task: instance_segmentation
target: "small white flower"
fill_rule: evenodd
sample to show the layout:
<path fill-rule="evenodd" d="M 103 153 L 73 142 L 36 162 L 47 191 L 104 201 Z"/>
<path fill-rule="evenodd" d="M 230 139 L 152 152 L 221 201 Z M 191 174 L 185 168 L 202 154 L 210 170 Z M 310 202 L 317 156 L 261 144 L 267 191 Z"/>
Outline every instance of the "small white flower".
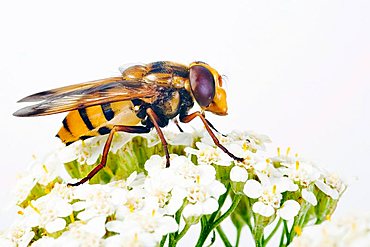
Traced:
<path fill-rule="evenodd" d="M 17 178 L 17 182 L 15 186 L 14 192 L 13 192 L 15 204 L 18 204 L 22 202 L 27 198 L 31 191 L 34 186 L 36 185 L 37 181 L 32 173 L 26 172 L 25 172 L 21 174 L 18 174 Z"/>
<path fill-rule="evenodd" d="M 114 199 L 115 192 L 112 198 L 113 187 L 96 184 L 93 185 L 85 184 L 80 186 L 76 187 L 75 192 L 75 199 L 78 199 L 79 201 L 74 203 L 73 206 L 74 211 L 82 211 L 76 217 L 82 220 L 85 221 L 98 216 L 104 216 L 106 217 L 113 214 L 116 208 L 115 206 Z M 125 198 L 121 199 L 125 201 Z"/>
<path fill-rule="evenodd" d="M 267 181 L 261 184 L 261 183 L 255 180 L 248 180 L 245 185 L 243 192 L 249 197 L 255 199 L 259 199 L 253 204 L 252 208 L 253 212 L 257 213 L 263 216 L 268 217 L 272 216 L 276 211 L 278 215 L 284 219 L 288 220 L 297 215 L 300 207 L 298 202 L 291 200 L 286 201 L 281 207 L 282 193 L 287 191 L 288 186 L 284 185 L 285 181 L 276 181 L 276 183 L 272 184 Z"/>
<path fill-rule="evenodd" d="M 188 154 L 192 154 L 197 156 L 197 160 L 199 164 L 206 164 L 210 165 L 213 164 L 223 166 L 229 166 L 232 162 L 233 161 L 227 154 L 217 147 L 212 146 L 201 142 L 197 142 L 195 146 L 199 149 L 194 149 L 186 146 L 185 150 Z"/>
<path fill-rule="evenodd" d="M 262 160 L 262 158 L 260 161 L 254 164 L 254 169 L 256 174 L 261 181 L 265 179 L 268 180 L 270 180 L 270 178 L 280 178 L 284 175 L 277 169 L 276 169 L 269 159 Z"/>
<path fill-rule="evenodd" d="M 247 150 L 239 157 L 241 157 L 245 158 L 243 162 L 234 161 L 235 166 L 231 169 L 230 174 L 230 179 L 235 182 L 245 182 L 248 178 L 248 171 L 254 167 L 257 162 L 255 155 L 251 152 Z M 233 153 L 237 155 L 237 154 L 233 152 Z"/>
<path fill-rule="evenodd" d="M 99 136 L 87 139 L 88 140 L 80 140 L 75 142 L 70 145 L 63 148 L 59 151 L 58 156 L 62 163 L 67 163 L 75 160 L 79 163 L 84 164 L 91 165 L 95 164 L 102 153 L 107 138 L 106 134 L 105 136 Z"/>
<path fill-rule="evenodd" d="M 233 141 L 231 142 L 238 143 L 245 150 L 254 150 L 252 151 L 259 150 L 265 150 L 265 143 L 270 143 L 271 139 L 267 136 L 266 135 L 258 134 L 252 131 L 246 131 L 242 132 L 240 131 L 234 130 L 227 136 Z"/>
<path fill-rule="evenodd" d="M 169 214 L 173 214 L 182 206 L 185 197 L 188 202 L 183 211 L 184 217 L 197 216 L 204 214 L 209 214 L 218 209 L 218 197 L 227 190 L 223 184 L 216 180 L 216 172 L 213 166 L 204 164 L 196 166 L 187 158 L 183 156 L 171 156 L 171 168 L 164 168 L 165 157 L 153 156 L 146 162 L 145 167 L 148 172 L 149 176 L 147 183 L 146 189 L 151 196 L 154 196 L 161 207 L 165 205 Z"/>
<path fill-rule="evenodd" d="M 199 216 L 205 214 L 210 214 L 218 209 L 218 197 L 226 192 L 226 189 L 224 185 L 215 179 L 215 171 L 213 167 L 208 165 L 199 165 L 199 172 L 192 184 L 187 187 L 187 199 L 188 203 L 185 207 L 183 211 L 183 216 L 186 218 L 193 216 Z M 207 170 L 209 172 L 203 172 Z"/>
<path fill-rule="evenodd" d="M 318 180 L 320 176 L 320 172 L 312 165 L 308 163 L 301 160 L 295 160 L 295 163 L 291 163 L 283 162 L 282 165 L 285 166 L 280 168 L 283 174 L 287 176 L 295 182 L 304 187 L 308 187 L 311 183 L 313 183 Z"/>
<path fill-rule="evenodd" d="M 66 222 L 64 218 L 71 215 L 73 211 L 72 206 L 67 201 L 62 198 L 56 193 L 50 193 L 42 197 L 41 197 L 35 201 L 32 201 L 26 209 L 24 214 L 29 218 L 34 220 L 35 224 L 33 226 L 37 226 L 44 227 L 47 232 L 52 233 L 62 230 L 66 227 Z"/>
<path fill-rule="evenodd" d="M 346 187 L 340 179 L 337 174 L 325 174 L 323 178 L 319 180 L 315 181 L 315 185 L 324 193 L 329 196 L 333 199 L 336 200 L 339 198 L 340 194 L 344 191 Z"/>
<path fill-rule="evenodd" d="M 64 232 L 58 239 L 58 244 L 55 246 L 62 246 L 95 247 L 99 247 L 103 246 L 104 242 L 102 238 L 106 233 L 105 226 L 106 217 L 97 217 L 90 220 L 86 223 L 79 221 L 70 224 L 67 231 Z"/>
<path fill-rule="evenodd" d="M 0 246 L 4 246 L 24 247 L 28 246 L 31 241 L 35 235 L 35 234 L 32 230 L 31 226 L 25 222 L 21 221 L 14 223 L 9 229 L 5 230 L 7 231 L 0 232 Z"/>
<path fill-rule="evenodd" d="M 54 179 L 62 174 L 61 169 L 64 167 L 63 164 L 58 158 L 57 154 L 53 153 L 48 155 L 47 155 L 44 160 L 37 162 L 37 165 L 33 166 L 32 172 L 38 183 L 45 186 L 47 185 L 54 180 Z"/>
<path fill-rule="evenodd" d="M 120 240 L 126 239 L 126 241 L 133 244 L 133 246 L 141 246 L 137 243 L 149 243 L 144 246 L 154 246 L 161 240 L 162 236 L 167 234 L 178 230 L 178 225 L 173 217 L 167 216 L 162 214 L 156 203 L 152 201 L 146 201 L 146 204 L 143 209 L 133 214 L 128 215 L 123 221 L 119 220 L 110 221 L 105 225 L 109 231 L 115 232 L 120 234 L 120 236 L 115 238 L 109 239 L 108 242 L 111 243 Z"/>

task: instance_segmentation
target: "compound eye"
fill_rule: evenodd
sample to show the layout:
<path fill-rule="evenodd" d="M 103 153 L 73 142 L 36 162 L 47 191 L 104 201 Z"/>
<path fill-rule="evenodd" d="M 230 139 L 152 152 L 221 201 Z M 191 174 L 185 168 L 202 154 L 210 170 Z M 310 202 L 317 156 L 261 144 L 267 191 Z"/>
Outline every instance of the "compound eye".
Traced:
<path fill-rule="evenodd" d="M 207 107 L 212 102 L 215 95 L 215 83 L 214 78 L 212 74 L 208 69 L 204 67 L 199 65 L 195 65 L 190 68 L 190 74 L 189 76 L 191 89 L 196 100 L 201 107 Z"/>

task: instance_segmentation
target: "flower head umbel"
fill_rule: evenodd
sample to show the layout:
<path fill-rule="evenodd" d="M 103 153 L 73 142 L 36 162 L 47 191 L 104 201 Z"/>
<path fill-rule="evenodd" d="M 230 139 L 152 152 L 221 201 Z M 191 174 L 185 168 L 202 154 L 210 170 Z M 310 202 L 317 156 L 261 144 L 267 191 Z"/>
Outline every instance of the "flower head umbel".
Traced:
<path fill-rule="evenodd" d="M 234 131 L 227 135 L 215 134 L 221 144 L 234 155 L 243 159 L 243 161 L 235 161 L 215 144 L 207 132 L 179 133 L 164 130 L 170 154 L 170 167 L 166 167 L 166 157 L 161 155 L 163 149 L 155 131 L 143 135 L 115 133 L 106 166 L 88 183 L 75 187 L 68 187 L 67 183 L 85 177 L 93 164 L 98 164 L 107 136 L 94 137 L 84 141 L 80 141 L 49 155 L 43 159 L 37 159 L 27 173 L 22 175 L 14 195 L 18 213 L 15 221 L 7 230 L 0 232 L 0 245 L 13 246 L 126 246 L 130 247 L 149 246 L 176 246 L 192 225 L 200 223 L 201 230 L 196 245 L 203 246 L 209 235 L 216 229 L 222 233 L 220 224 L 230 216 L 239 233 L 244 225 L 248 225 L 257 246 L 265 246 L 270 238 L 264 236 L 266 226 L 276 224 L 274 232 L 278 230 L 280 222 L 285 222 L 282 243 L 286 246 L 298 235 L 307 224 L 314 223 L 318 224 L 331 217 L 339 199 L 346 187 L 338 176 L 324 171 L 300 157 L 290 155 L 290 149 L 282 156 L 279 151 L 277 156 L 272 155 L 266 151 L 266 144 L 271 141 L 267 136 L 250 132 Z"/>

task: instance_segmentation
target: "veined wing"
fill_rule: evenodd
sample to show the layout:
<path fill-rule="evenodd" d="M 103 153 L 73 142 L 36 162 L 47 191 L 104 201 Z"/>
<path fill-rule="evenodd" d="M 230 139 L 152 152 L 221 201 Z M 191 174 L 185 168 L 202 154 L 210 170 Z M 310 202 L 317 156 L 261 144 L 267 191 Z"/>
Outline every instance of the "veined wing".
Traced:
<path fill-rule="evenodd" d="M 23 117 L 49 115 L 88 107 L 105 103 L 136 99 L 143 99 L 150 102 L 154 101 L 157 95 L 157 84 L 147 83 L 142 81 L 132 80 L 124 80 L 118 76 L 97 81 L 79 84 L 46 91 L 32 95 L 20 100 L 20 102 L 29 102 L 42 101 L 42 102 L 34 105 L 28 106 L 17 111 L 12 115 Z"/>
<path fill-rule="evenodd" d="M 82 90 L 90 88 L 95 86 L 96 87 L 100 85 L 104 85 L 109 83 L 114 82 L 122 81 L 124 79 L 121 77 L 109 77 L 111 78 L 106 78 L 104 79 L 86 82 L 57 88 L 50 90 L 45 91 L 30 95 L 18 101 L 19 102 L 36 102 L 40 101 L 45 100 L 52 97 L 56 97 L 59 95 L 65 95 L 69 93 L 73 92 L 77 90 Z"/>

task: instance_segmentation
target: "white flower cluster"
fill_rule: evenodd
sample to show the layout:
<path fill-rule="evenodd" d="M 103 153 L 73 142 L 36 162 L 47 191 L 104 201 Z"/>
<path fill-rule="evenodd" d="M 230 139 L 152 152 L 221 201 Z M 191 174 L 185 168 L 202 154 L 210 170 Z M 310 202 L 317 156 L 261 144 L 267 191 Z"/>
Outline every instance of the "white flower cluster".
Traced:
<path fill-rule="evenodd" d="M 314 190 L 318 189 L 336 201 L 346 188 L 339 177 L 321 170 L 311 163 L 299 158 L 298 155 L 290 156 L 290 149 L 288 148 L 285 155 L 281 154 L 278 148 L 278 156 L 271 156 L 265 150 L 265 144 L 271 140 L 266 136 L 256 134 L 252 132 L 238 132 L 234 131 L 227 136 L 218 135 L 219 140 L 230 151 L 237 156 L 244 158 L 244 162 L 235 162 L 230 158 L 221 150 L 215 146 L 209 136 L 205 135 L 200 141 L 195 144 L 198 149 L 190 148 L 186 148 L 185 151 L 198 157 L 198 162 L 202 164 L 212 164 L 220 166 L 231 166 L 230 177 L 231 181 L 244 184 L 243 191 L 245 195 L 252 199 L 255 199 L 252 208 L 254 212 L 265 217 L 270 217 L 276 214 L 285 220 L 292 220 L 299 212 L 302 204 L 298 202 L 300 197 L 313 206 L 317 206 L 317 200 Z M 294 199 L 283 200 L 283 194 L 286 192 L 298 192 Z"/>
<path fill-rule="evenodd" d="M 227 135 L 216 134 L 220 143 L 236 156 L 244 158 L 243 162 L 236 162 L 214 144 L 207 132 L 184 133 L 176 134 L 169 131 L 164 131 L 169 144 L 171 166 L 165 169 L 166 159 L 156 154 L 163 149 L 156 135 L 152 133 L 144 135 L 116 134 L 112 146 L 107 166 L 88 183 L 75 187 L 67 187 L 67 182 L 75 182 L 86 175 L 93 165 L 99 162 L 106 137 L 99 137 L 75 143 L 36 162 L 18 184 L 15 195 L 16 203 L 19 207 L 17 218 L 10 228 L 0 233 L 0 246 L 159 246 L 164 246 L 165 241 L 170 246 L 175 246 L 191 225 L 196 224 L 201 220 L 202 230 L 197 245 L 201 246 L 207 238 L 208 234 L 217 227 L 226 218 L 238 214 L 242 221 L 248 225 L 257 242 L 263 243 L 264 228 L 276 219 L 287 221 L 295 219 L 291 226 L 294 230 L 303 228 L 309 222 L 320 223 L 330 217 L 340 196 L 346 187 L 338 177 L 321 170 L 311 163 L 295 155 L 291 156 L 289 148 L 283 156 L 278 148 L 278 156 L 269 155 L 265 149 L 265 144 L 271 141 L 268 137 L 250 132 L 234 131 Z M 227 196 L 231 196 L 233 201 L 229 209 L 223 215 L 220 210 Z M 288 245 L 294 237 L 292 229 L 286 239 Z"/>
<path fill-rule="evenodd" d="M 95 184 L 86 184 L 76 187 L 69 187 L 65 184 L 55 183 L 49 193 L 35 200 L 30 201 L 27 207 L 19 209 L 17 220 L 10 229 L 0 235 L 0 243 L 6 243 L 10 246 L 27 246 L 36 236 L 37 240 L 33 242 L 31 246 L 155 246 L 164 235 L 178 230 L 179 225 L 173 216 L 183 205 L 183 217 L 187 218 L 210 214 L 218 209 L 218 197 L 226 192 L 225 186 L 216 180 L 214 167 L 210 165 L 194 165 L 187 157 L 174 155 L 171 156 L 171 165 L 170 169 L 165 169 L 165 159 L 157 155 L 153 155 L 145 164 L 147 175 L 134 173 L 125 181 L 116 181 L 105 185 Z"/>
<path fill-rule="evenodd" d="M 344 217 L 331 220 L 327 221 L 320 225 L 314 226 L 306 231 L 304 231 L 300 237 L 294 239 L 290 246 L 293 247 L 315 247 L 326 246 L 347 247 L 351 247 L 370 246 L 370 213 L 358 213 L 356 214 L 348 215 Z"/>

